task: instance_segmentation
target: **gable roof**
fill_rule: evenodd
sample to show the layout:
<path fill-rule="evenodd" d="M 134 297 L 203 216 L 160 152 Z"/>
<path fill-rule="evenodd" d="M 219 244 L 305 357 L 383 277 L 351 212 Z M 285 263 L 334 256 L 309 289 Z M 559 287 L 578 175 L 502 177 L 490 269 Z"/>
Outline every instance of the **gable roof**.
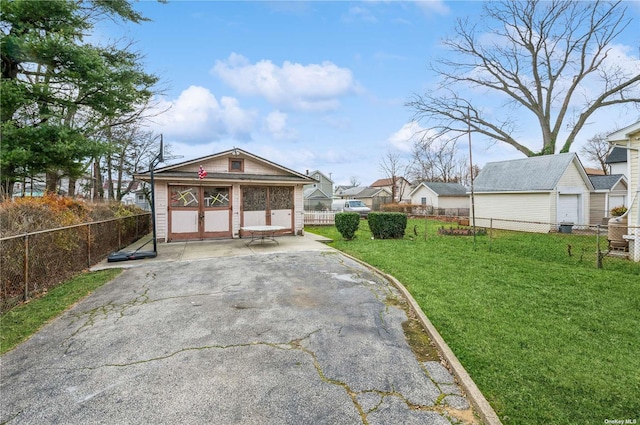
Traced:
<path fill-rule="evenodd" d="M 585 172 L 583 167 L 575 153 L 563 153 L 565 154 L 546 155 L 506 161 L 486 163 L 474 181 L 474 191 L 481 192 L 540 191 L 551 191 L 555 189 L 562 176 L 570 165 L 574 162 L 587 186 L 592 186 Z"/>
<path fill-rule="evenodd" d="M 314 176 L 315 174 L 319 174 L 323 176 L 325 179 L 326 180 L 332 183 L 333 183 L 333 180 L 330 178 L 324 173 L 319 170 L 314 170 L 312 171 L 307 173 L 308 176 Z"/>
<path fill-rule="evenodd" d="M 380 195 L 383 192 L 382 196 L 391 196 L 391 194 L 388 189 L 384 188 L 371 187 L 367 187 L 365 188 L 355 196 L 362 198 L 369 198 Z"/>
<path fill-rule="evenodd" d="M 368 198 L 373 197 L 377 195 L 381 192 L 384 192 L 385 196 L 391 196 L 391 193 L 385 188 L 380 188 L 357 186 L 359 187 L 353 187 L 345 190 L 340 193 L 340 196 L 351 196 L 359 198 Z"/>
<path fill-rule="evenodd" d="M 392 184 L 393 179 L 391 178 L 388 178 L 384 179 L 378 179 L 368 187 L 378 187 L 391 186 Z M 399 181 L 403 180 L 407 180 L 403 178 L 405 177 L 397 176 L 396 179 L 396 183 Z"/>
<path fill-rule="evenodd" d="M 610 143 L 612 142 L 625 141 L 629 140 L 631 135 L 640 132 L 640 121 L 635 123 L 621 129 L 608 135 L 607 139 Z"/>
<path fill-rule="evenodd" d="M 332 198 L 325 193 L 325 192 L 320 189 L 316 187 L 310 187 L 303 190 L 303 198 L 306 199 L 330 199 Z"/>
<path fill-rule="evenodd" d="M 619 147 L 613 147 L 613 148 L 607 157 L 605 161 L 605 163 L 609 164 L 616 163 L 626 163 L 627 161 L 627 150 L 623 148 Z"/>
<path fill-rule="evenodd" d="M 214 154 L 185 161 L 154 169 L 154 174 L 156 178 L 194 179 L 194 171 L 188 171 L 180 170 L 180 168 L 196 164 L 200 164 L 215 159 L 223 157 L 242 158 L 249 158 L 285 172 L 285 174 L 279 175 L 219 172 L 208 172 L 205 179 L 243 181 L 282 181 L 300 183 L 312 183 L 318 181 L 304 174 L 300 173 L 241 149 L 237 148 L 231 149 Z M 148 180 L 151 172 L 149 171 L 134 175 L 144 180 Z"/>
<path fill-rule="evenodd" d="M 596 191 L 609 190 L 613 189 L 621 180 L 625 185 L 627 184 L 626 177 L 622 174 L 615 174 L 611 175 L 604 175 L 588 176 L 593 185 Z"/>
<path fill-rule="evenodd" d="M 434 182 L 422 182 L 416 186 L 412 191 L 410 195 L 412 195 L 423 185 L 429 188 L 439 196 L 457 196 L 464 197 L 468 196 L 468 189 L 464 186 L 460 184 L 456 183 Z"/>

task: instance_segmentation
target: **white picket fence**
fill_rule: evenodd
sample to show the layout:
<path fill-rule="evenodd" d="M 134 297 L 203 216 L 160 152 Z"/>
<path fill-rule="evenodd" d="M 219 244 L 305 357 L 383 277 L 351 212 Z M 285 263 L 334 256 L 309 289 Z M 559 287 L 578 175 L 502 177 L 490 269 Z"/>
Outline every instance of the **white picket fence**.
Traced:
<path fill-rule="evenodd" d="M 304 211 L 304 225 L 334 225 L 335 221 L 335 212 L 331 211 Z"/>

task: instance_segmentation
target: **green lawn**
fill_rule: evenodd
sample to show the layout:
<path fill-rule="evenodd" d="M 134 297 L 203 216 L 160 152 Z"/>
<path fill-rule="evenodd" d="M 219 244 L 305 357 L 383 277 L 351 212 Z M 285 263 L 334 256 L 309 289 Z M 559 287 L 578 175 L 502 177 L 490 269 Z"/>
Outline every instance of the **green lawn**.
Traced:
<path fill-rule="evenodd" d="M 46 294 L 27 303 L 15 307 L 0 316 L 0 354 L 5 353 L 28 338 L 44 325 L 97 288 L 116 277 L 122 269 L 111 269 L 96 272 L 84 273 L 50 290 Z"/>
<path fill-rule="evenodd" d="M 462 363 L 505 424 L 602 424 L 607 419 L 640 419 L 640 265 L 628 261 L 605 258 L 604 269 L 595 269 L 594 236 L 525 234 L 513 232 L 495 232 L 490 241 L 488 236 L 477 236 L 475 250 L 472 237 L 436 235 L 436 230 L 442 223 L 430 222 L 426 239 L 424 220 L 408 220 L 409 235 L 402 240 L 372 240 L 365 220 L 354 241 L 344 241 L 334 227 L 306 227 L 306 230 L 334 239 L 333 246 L 393 275 L 405 285 Z M 572 244 L 572 256 L 567 253 L 566 244 Z"/>

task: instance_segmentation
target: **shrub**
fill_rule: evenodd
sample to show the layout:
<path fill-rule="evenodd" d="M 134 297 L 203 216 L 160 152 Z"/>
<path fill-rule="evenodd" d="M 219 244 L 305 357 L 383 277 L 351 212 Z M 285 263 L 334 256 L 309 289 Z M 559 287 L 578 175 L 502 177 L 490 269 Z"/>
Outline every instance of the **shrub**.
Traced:
<path fill-rule="evenodd" d="M 340 212 L 335 215 L 335 225 L 337 229 L 341 234 L 345 240 L 350 240 L 354 239 L 355 233 L 358 229 L 360 220 L 360 215 L 355 212 Z"/>
<path fill-rule="evenodd" d="M 419 204 L 415 205 L 406 203 L 395 203 L 393 204 L 385 204 L 381 205 L 381 210 L 385 212 L 389 212 L 404 213 L 411 214 L 415 208 L 423 208 L 424 206 Z"/>
<path fill-rule="evenodd" d="M 369 214 L 368 219 L 369 227 L 375 239 L 399 239 L 404 237 L 405 231 L 407 224 L 407 215 L 403 213 L 393 213 L 395 212 L 385 213 L 373 212 Z"/>
<path fill-rule="evenodd" d="M 610 211 L 611 215 L 615 217 L 617 216 L 621 216 L 627 212 L 627 208 L 626 207 L 621 205 L 613 208 Z"/>

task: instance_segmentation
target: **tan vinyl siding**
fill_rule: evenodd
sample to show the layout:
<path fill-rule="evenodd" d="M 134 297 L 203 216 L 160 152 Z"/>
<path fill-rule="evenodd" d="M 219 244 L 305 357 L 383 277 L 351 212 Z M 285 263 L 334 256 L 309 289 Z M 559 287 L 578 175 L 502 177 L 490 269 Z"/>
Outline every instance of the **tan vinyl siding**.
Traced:
<path fill-rule="evenodd" d="M 225 173 L 229 172 L 229 159 L 243 159 L 244 163 L 244 168 L 243 173 L 250 174 L 281 175 L 288 175 L 288 173 L 276 167 L 272 167 L 255 161 L 250 158 L 236 157 L 232 156 L 230 157 L 226 157 L 211 159 L 202 163 L 194 163 L 177 168 L 176 171 L 192 172 L 197 173 L 201 165 L 208 173 Z"/>
<path fill-rule="evenodd" d="M 631 136 L 631 147 L 635 148 L 635 150 L 630 150 L 630 167 L 629 184 L 630 190 L 628 203 L 632 201 L 638 190 L 639 185 L 638 176 L 639 171 L 638 167 L 640 142 L 637 138 L 640 137 L 640 133 L 637 133 Z M 630 213 L 629 222 L 629 226 L 638 226 L 638 213 L 640 205 L 640 199 L 636 199 Z"/>
<path fill-rule="evenodd" d="M 155 191 L 154 195 L 155 199 L 156 233 L 158 241 L 166 241 L 168 236 L 167 234 L 168 224 L 167 218 L 168 216 L 168 188 L 166 183 L 159 183 L 155 182 Z"/>
<path fill-rule="evenodd" d="M 436 194 L 428 188 L 424 186 L 422 186 L 416 190 L 412 196 L 411 201 L 412 204 L 421 204 L 421 200 L 423 197 L 426 198 L 426 205 L 429 206 L 438 207 L 438 198 Z"/>
<path fill-rule="evenodd" d="M 475 204 L 476 226 L 490 227 L 490 219 L 494 219 L 492 227 L 509 230 L 548 232 L 552 226 L 533 226 L 528 223 L 518 223 L 522 222 L 550 223 L 549 212 L 552 206 L 552 200 L 555 194 L 546 193 L 521 193 L 475 194 Z"/>
<path fill-rule="evenodd" d="M 590 196 L 590 224 L 594 225 L 603 224 L 603 218 L 607 216 L 606 211 L 606 193 L 592 193 Z"/>
<path fill-rule="evenodd" d="M 241 214 L 240 210 L 241 206 L 241 191 L 240 184 L 234 184 L 232 187 L 232 237 L 236 238 L 240 236 L 241 218 Z"/>
<path fill-rule="evenodd" d="M 297 235 L 303 230 L 304 226 L 304 216 L 303 212 L 304 208 L 303 187 L 301 186 L 296 186 L 294 189 L 294 226 L 293 233 Z"/>
<path fill-rule="evenodd" d="M 470 208 L 470 198 L 468 197 L 440 196 L 438 199 L 438 208 Z"/>
<path fill-rule="evenodd" d="M 588 187 L 586 185 L 582 175 L 574 164 L 571 164 L 567 169 L 560 179 L 557 186 L 560 187 L 568 187 L 581 188 L 586 191 Z"/>

